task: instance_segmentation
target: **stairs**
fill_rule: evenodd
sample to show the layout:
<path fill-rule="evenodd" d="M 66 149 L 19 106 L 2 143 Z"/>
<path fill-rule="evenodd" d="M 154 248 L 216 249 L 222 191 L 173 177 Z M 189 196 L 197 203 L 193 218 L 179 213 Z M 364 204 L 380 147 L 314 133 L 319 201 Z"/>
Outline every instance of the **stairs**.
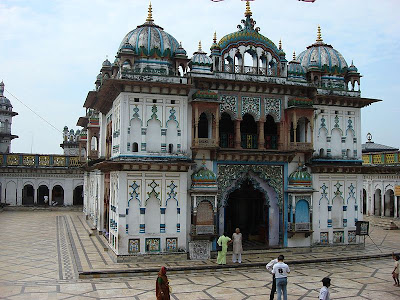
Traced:
<path fill-rule="evenodd" d="M 364 220 L 367 221 L 369 221 L 372 226 L 377 226 L 382 228 L 386 230 L 395 230 L 399 229 L 400 225 L 400 221 L 397 217 L 396 219 L 389 217 L 369 216 L 364 216 Z"/>

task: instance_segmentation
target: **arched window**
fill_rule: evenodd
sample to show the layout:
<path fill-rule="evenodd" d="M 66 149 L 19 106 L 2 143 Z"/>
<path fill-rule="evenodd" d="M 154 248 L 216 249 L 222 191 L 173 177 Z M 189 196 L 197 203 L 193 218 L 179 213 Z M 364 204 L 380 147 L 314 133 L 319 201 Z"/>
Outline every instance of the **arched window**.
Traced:
<path fill-rule="evenodd" d="M 322 147 L 319 151 L 319 157 L 324 157 L 325 156 L 325 152 L 323 148 Z"/>
<path fill-rule="evenodd" d="M 307 142 L 307 134 L 308 120 L 305 118 L 303 117 L 299 119 L 297 123 L 296 134 L 296 142 L 300 142 L 303 143 Z"/>
<path fill-rule="evenodd" d="M 235 64 L 235 73 L 243 73 L 243 58 L 242 56 L 238 51 L 235 55 L 234 66 Z"/>
<path fill-rule="evenodd" d="M 221 117 L 219 122 L 220 140 L 220 147 L 223 148 L 234 148 L 234 123 L 231 117 L 228 113 L 225 112 L 221 114 Z"/>
<path fill-rule="evenodd" d="M 291 143 L 295 142 L 294 135 L 294 126 L 293 122 L 291 122 L 290 133 L 290 141 Z"/>
<path fill-rule="evenodd" d="M 181 64 L 178 68 L 178 72 L 180 77 L 183 77 L 186 73 L 184 69 L 184 66 Z"/>
<path fill-rule="evenodd" d="M 265 146 L 266 149 L 277 149 L 278 147 L 278 133 L 277 124 L 276 124 L 274 119 L 271 115 L 267 115 L 266 120 L 264 124 L 264 128 Z"/>
<path fill-rule="evenodd" d="M 138 143 L 134 142 L 132 145 L 132 152 L 138 152 Z"/>
<path fill-rule="evenodd" d="M 209 131 L 209 127 L 207 115 L 203 112 L 200 116 L 198 126 L 198 138 L 209 138 L 209 134 L 208 136 Z"/>
<path fill-rule="evenodd" d="M 93 151 L 97 151 L 98 149 L 98 140 L 96 136 L 92 136 L 91 141 L 91 150 Z"/>
<path fill-rule="evenodd" d="M 257 146 L 258 138 L 257 125 L 252 115 L 248 114 L 245 114 L 242 121 L 241 122 L 240 126 L 241 136 L 241 142 L 242 148 L 247 149 L 257 149 L 258 145 Z"/>

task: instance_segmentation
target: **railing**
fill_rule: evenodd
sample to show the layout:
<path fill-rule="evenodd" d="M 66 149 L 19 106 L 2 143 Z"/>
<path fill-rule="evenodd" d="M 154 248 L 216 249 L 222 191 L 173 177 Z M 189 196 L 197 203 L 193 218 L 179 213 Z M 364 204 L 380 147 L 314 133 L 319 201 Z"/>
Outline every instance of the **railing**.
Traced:
<path fill-rule="evenodd" d="M 242 66 L 229 64 L 225 64 L 224 67 L 224 72 L 230 73 L 243 74 L 261 75 L 268 76 L 276 76 L 278 75 L 277 68 L 275 67 L 266 68 L 260 67 L 246 66 Z"/>
<path fill-rule="evenodd" d="M 288 223 L 288 231 L 291 232 L 307 232 L 311 231 L 311 223 Z"/>
<path fill-rule="evenodd" d="M 278 136 L 276 135 L 265 135 L 265 147 L 268 151 L 268 149 L 272 149 L 274 150 L 278 149 Z"/>
<path fill-rule="evenodd" d="M 291 142 L 289 146 L 290 150 L 306 151 L 313 150 L 313 148 L 312 143 L 298 142 L 297 143 Z"/>
<path fill-rule="evenodd" d="M 197 138 L 199 139 L 195 140 L 195 145 L 196 147 L 205 148 L 212 148 L 217 146 L 214 139 L 202 138 Z"/>
<path fill-rule="evenodd" d="M 81 163 L 80 158 L 77 156 L 50 155 L 29 154 L 2 154 L 0 157 L 0 166 L 7 166 L 30 167 L 42 168 L 47 167 L 80 167 Z"/>
<path fill-rule="evenodd" d="M 244 149 L 257 149 L 258 147 L 258 135 L 256 134 L 241 134 L 241 147 Z"/>
<path fill-rule="evenodd" d="M 232 133 L 221 133 L 220 140 L 220 147 L 223 148 L 234 148 L 234 134 Z"/>

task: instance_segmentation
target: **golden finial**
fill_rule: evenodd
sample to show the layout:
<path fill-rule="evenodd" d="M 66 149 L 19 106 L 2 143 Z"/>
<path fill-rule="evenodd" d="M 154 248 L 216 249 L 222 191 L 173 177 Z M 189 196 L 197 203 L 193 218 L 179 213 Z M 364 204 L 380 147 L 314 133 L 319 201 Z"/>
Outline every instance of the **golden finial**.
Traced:
<path fill-rule="evenodd" d="M 198 52 L 202 52 L 202 48 L 201 41 L 199 41 L 198 50 Z"/>
<path fill-rule="evenodd" d="M 216 44 L 217 42 L 217 35 L 215 30 L 213 38 L 213 43 Z"/>
<path fill-rule="evenodd" d="M 246 7 L 245 16 L 248 17 L 252 16 L 252 13 L 250 8 L 250 4 L 249 0 L 247 0 L 246 3 Z"/>
<path fill-rule="evenodd" d="M 297 60 L 296 59 L 296 55 L 294 50 L 293 52 L 293 61 Z"/>
<path fill-rule="evenodd" d="M 152 22 L 154 21 L 152 17 L 152 7 L 151 2 L 150 0 L 148 11 L 148 15 L 146 21 L 148 22 Z"/>
<path fill-rule="evenodd" d="M 319 25 L 318 26 L 317 40 L 315 41 L 319 42 L 323 42 L 322 36 L 321 33 L 321 29 Z"/>
<path fill-rule="evenodd" d="M 282 42 L 280 38 L 279 43 L 279 50 L 282 50 Z"/>

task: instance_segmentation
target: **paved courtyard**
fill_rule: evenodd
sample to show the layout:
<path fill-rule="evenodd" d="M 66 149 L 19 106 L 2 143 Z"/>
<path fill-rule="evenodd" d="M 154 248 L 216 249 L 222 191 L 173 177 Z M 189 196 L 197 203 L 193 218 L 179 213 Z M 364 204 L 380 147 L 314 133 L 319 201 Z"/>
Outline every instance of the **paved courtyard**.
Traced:
<path fill-rule="evenodd" d="M 56 211 L 5 211 L 0 213 L 0 299 L 154 299 L 155 275 L 129 277 L 111 278 L 79 279 L 77 271 L 113 268 L 133 268 L 144 267 L 140 264 L 114 264 L 97 236 L 88 237 L 89 228 L 80 212 Z M 292 266 L 288 287 L 289 299 L 317 299 L 322 277 L 331 276 L 333 283 L 331 291 L 333 299 L 400 299 L 400 287 L 394 287 L 391 277 L 393 261 L 389 258 L 354 261 L 296 265 Z M 198 273 L 174 274 L 169 276 L 173 290 L 172 299 L 266 299 L 271 286 L 271 276 L 263 269 L 244 269 L 234 270 L 203 271 Z M 374 241 L 384 250 L 396 249 L 400 243 L 400 231 L 384 231 L 374 227 L 372 234 Z M 368 241 L 366 251 L 378 253 L 377 248 Z M 329 258 L 342 253 L 325 253 Z M 303 254 L 294 257 L 300 260 L 309 255 Z M 178 262 L 173 265 L 183 265 L 188 262 Z M 153 262 L 152 266 L 160 265 Z"/>

